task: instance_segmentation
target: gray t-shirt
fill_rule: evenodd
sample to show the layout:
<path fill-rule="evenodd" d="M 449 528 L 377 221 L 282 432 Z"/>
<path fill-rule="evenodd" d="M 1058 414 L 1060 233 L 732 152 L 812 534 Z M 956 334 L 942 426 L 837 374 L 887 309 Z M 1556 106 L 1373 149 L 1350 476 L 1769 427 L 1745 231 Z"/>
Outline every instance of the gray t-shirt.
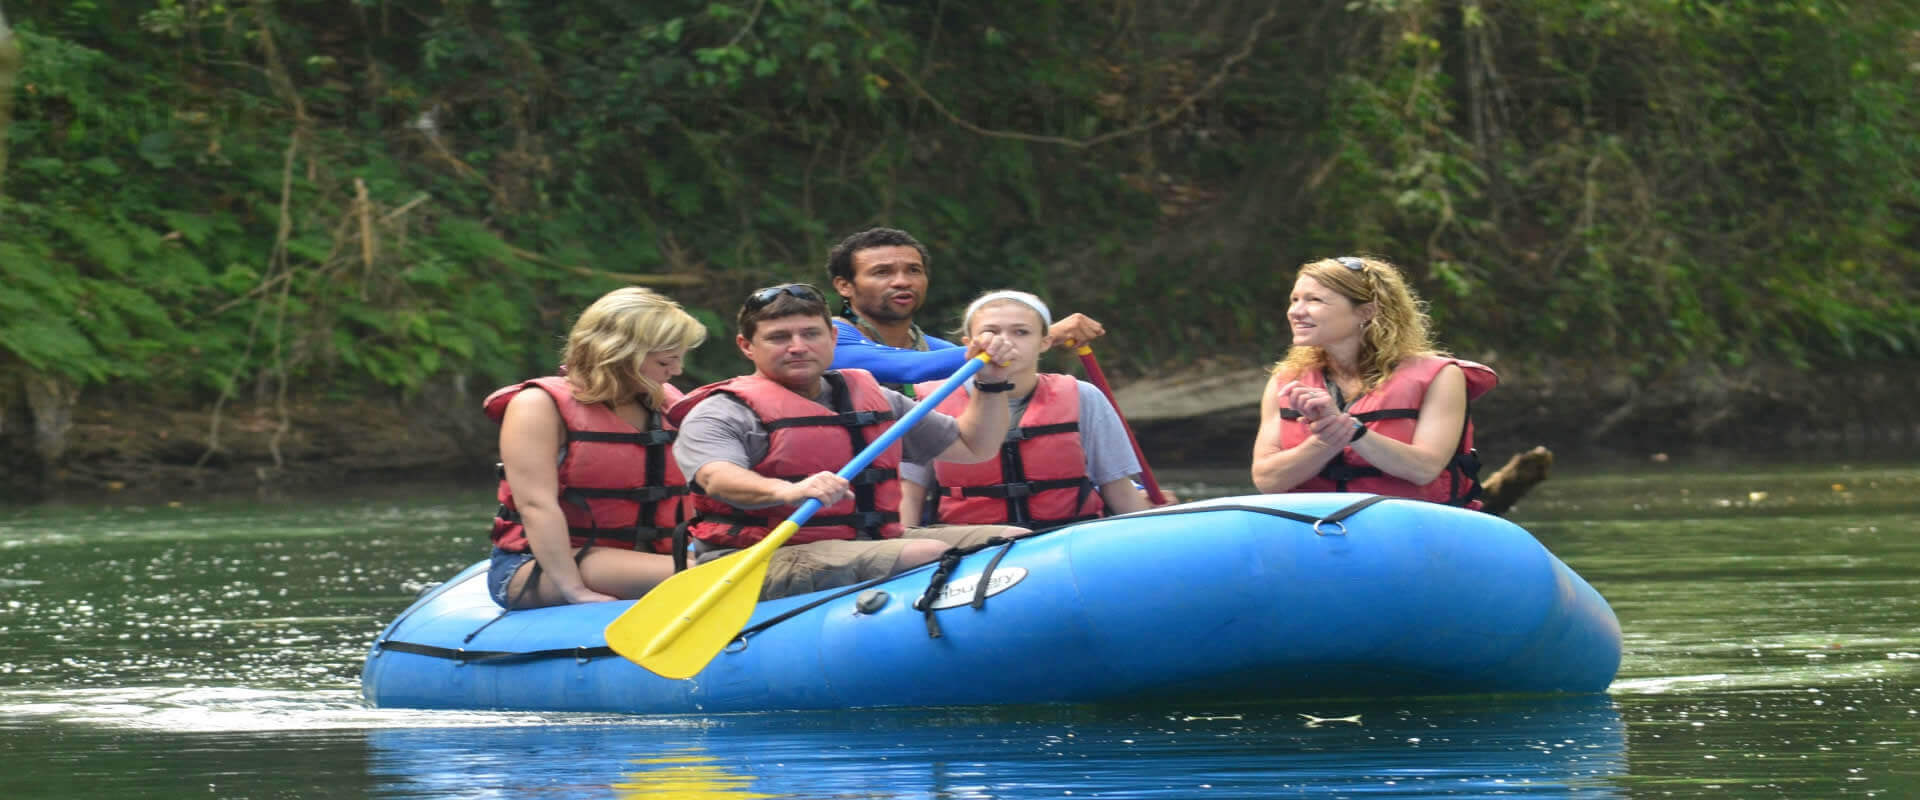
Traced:
<path fill-rule="evenodd" d="M 673 448 L 673 455 L 683 474 L 692 480 L 700 468 L 716 460 L 749 469 L 765 458 L 769 448 L 769 433 L 750 408 L 737 398 L 727 393 L 716 393 L 692 408 L 681 422 Z M 902 460 L 930 461 L 960 438 L 957 421 L 952 417 L 934 410 L 900 438 Z M 915 401 L 899 393 L 881 387 L 898 419 L 915 406 Z M 828 384 L 822 380 L 822 394 L 811 399 L 828 408 L 834 407 Z M 769 505 L 741 506 L 743 508 L 765 508 Z"/>
<path fill-rule="evenodd" d="M 1096 486 L 1121 478 L 1138 474 L 1141 470 L 1124 427 L 1115 409 L 1099 389 L 1086 381 L 1076 381 L 1080 411 L 1080 431 L 1088 476 Z M 900 467 L 900 477 L 926 486 L 935 483 L 931 458 L 911 460 Z M 1030 397 L 1010 397 L 1011 422 L 1008 436 L 1012 437 L 1019 426 Z"/>

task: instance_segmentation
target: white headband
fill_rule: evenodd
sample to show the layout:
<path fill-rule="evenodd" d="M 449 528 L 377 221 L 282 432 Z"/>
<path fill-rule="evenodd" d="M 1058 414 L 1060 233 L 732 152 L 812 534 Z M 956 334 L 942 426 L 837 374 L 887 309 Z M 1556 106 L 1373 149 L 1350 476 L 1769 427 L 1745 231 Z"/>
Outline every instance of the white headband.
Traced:
<path fill-rule="evenodd" d="M 1050 327 L 1053 321 L 1047 305 L 1037 297 L 1029 293 L 1012 290 L 1000 290 L 985 294 L 973 301 L 967 308 L 963 318 L 963 326 L 970 334 L 971 326 L 971 319 L 978 310 L 989 303 L 1002 300 L 1009 300 L 1025 305 L 1038 313 L 1043 321 L 1043 327 Z"/>

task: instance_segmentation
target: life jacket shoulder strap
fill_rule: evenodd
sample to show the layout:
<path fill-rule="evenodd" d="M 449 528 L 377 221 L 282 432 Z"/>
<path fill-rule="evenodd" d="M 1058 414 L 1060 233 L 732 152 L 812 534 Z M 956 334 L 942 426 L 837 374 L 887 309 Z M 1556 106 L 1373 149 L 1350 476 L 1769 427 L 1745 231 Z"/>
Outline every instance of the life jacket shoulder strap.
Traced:
<path fill-rule="evenodd" d="M 567 436 L 569 441 L 629 444 L 645 447 L 658 447 L 672 444 L 676 438 L 676 431 L 660 429 L 643 432 L 631 432 L 577 431 L 569 429 Z"/>
<path fill-rule="evenodd" d="M 800 427 L 829 426 L 855 428 L 864 427 L 882 422 L 895 420 L 898 416 L 890 410 L 885 411 L 859 410 L 842 412 L 830 415 L 821 415 L 789 418 L 763 422 L 764 427 L 769 431 L 787 428 Z"/>
<path fill-rule="evenodd" d="M 999 498 L 1026 497 L 1038 492 L 1056 489 L 1073 488 L 1091 485 L 1090 479 L 1084 477 L 1024 481 L 1016 483 L 1005 483 L 968 487 L 941 487 L 941 492 L 947 497 L 980 497 Z"/>
<path fill-rule="evenodd" d="M 1077 421 L 1019 427 L 1010 432 L 1007 441 L 1012 442 L 1022 441 L 1045 435 L 1052 435 L 1078 432 L 1081 428 Z"/>

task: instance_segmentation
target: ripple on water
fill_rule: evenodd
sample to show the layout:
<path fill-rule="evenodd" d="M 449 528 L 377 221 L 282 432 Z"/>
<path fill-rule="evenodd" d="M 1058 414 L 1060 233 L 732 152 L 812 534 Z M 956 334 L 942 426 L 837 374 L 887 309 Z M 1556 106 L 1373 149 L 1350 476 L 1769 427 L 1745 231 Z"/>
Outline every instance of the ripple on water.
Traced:
<path fill-rule="evenodd" d="M 664 719 L 598 714 L 375 709 L 364 706 L 356 688 L 293 692 L 234 687 L 157 687 L 84 689 L 51 692 L 0 690 L 0 705 L 22 718 L 113 728 L 192 733 L 439 727 L 456 728 L 567 724 L 676 726 L 698 723 L 692 718 Z"/>

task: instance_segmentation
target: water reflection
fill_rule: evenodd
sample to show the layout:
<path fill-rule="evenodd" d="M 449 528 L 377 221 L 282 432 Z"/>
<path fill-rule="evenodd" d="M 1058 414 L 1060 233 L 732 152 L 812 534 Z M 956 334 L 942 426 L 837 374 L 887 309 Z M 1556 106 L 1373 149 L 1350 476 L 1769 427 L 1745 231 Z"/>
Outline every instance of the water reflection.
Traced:
<path fill-rule="evenodd" d="M 749 790 L 755 778 L 730 772 L 717 758 L 692 751 L 638 760 L 634 762 L 635 770 L 627 774 L 625 781 L 612 784 L 617 796 L 623 798 L 669 797 L 696 800 L 771 798 L 777 796 Z"/>
<path fill-rule="evenodd" d="M 1617 782 L 1626 775 L 1625 726 L 1611 699 L 1594 697 L 1373 704 L 1311 709 L 1273 706 L 1214 711 L 1121 710 L 1074 707 L 971 712 L 945 711 L 773 714 L 643 720 L 620 724 L 376 730 L 369 733 L 369 767 L 377 782 L 399 796 L 519 797 L 618 796 L 624 798 L 766 798 L 899 797 L 953 798 L 1349 796 L 1360 793 L 1385 797 L 1625 796 Z M 1358 722 L 1310 720 L 1358 715 Z"/>

